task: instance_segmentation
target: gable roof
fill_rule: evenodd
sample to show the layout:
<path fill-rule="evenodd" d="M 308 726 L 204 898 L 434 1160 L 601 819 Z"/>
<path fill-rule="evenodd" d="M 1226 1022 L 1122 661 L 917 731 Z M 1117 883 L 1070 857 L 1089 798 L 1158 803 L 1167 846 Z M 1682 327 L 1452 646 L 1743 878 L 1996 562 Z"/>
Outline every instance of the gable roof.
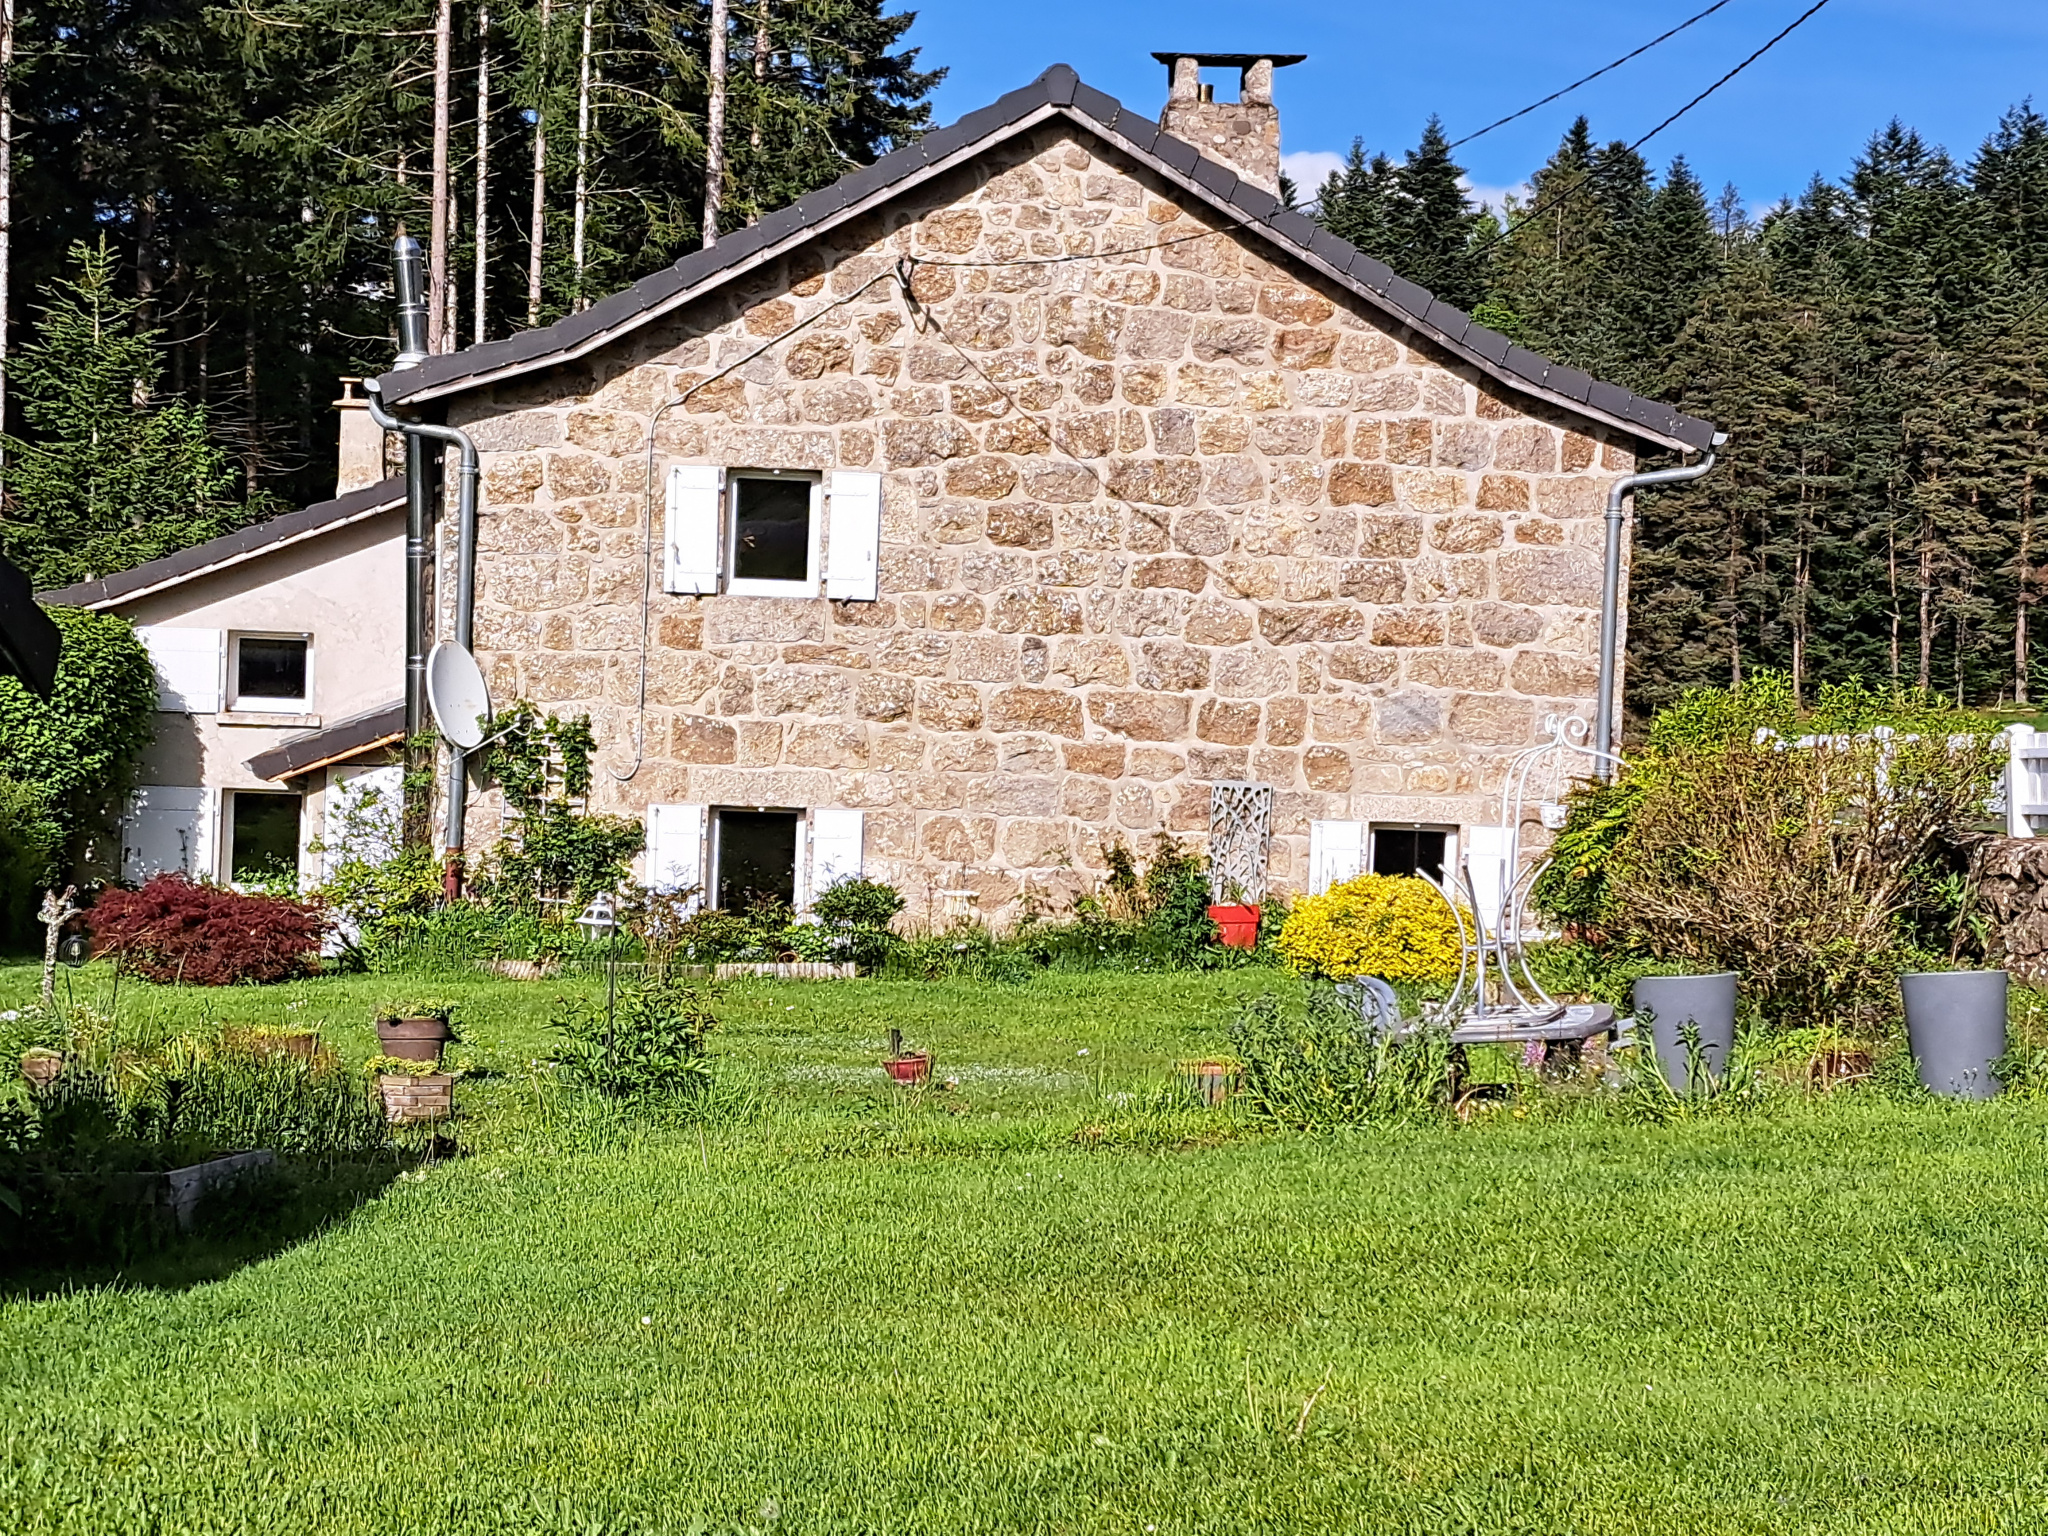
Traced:
<path fill-rule="evenodd" d="M 353 525 L 405 503 L 404 478 L 393 477 L 375 484 L 280 516 L 102 578 L 39 594 L 39 600 L 47 604 L 102 609 L 217 572 L 255 557 Z"/>
<path fill-rule="evenodd" d="M 1250 236 L 1262 239 L 1503 385 L 1667 448 L 1695 452 L 1713 445 L 1716 427 L 1517 346 L 1280 202 L 1276 197 L 1081 80 L 1069 66 L 1059 63 L 1023 88 L 852 173 L 583 311 L 541 328 L 436 357 L 378 380 L 386 402 L 425 403 L 581 357 L 942 173 L 1045 121 L 1061 117 L 1128 154 Z"/>

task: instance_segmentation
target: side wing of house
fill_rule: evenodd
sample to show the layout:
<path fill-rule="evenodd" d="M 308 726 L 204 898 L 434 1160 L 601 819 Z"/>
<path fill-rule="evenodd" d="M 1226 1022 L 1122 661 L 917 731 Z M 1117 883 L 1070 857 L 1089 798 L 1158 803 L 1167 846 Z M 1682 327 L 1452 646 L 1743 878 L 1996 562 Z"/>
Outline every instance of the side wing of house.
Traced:
<path fill-rule="evenodd" d="M 311 882 L 319 877 L 326 836 L 330 770 L 357 764 L 358 753 L 328 752 L 322 762 L 288 754 L 294 771 L 273 778 L 261 760 L 290 743 L 376 716 L 403 690 L 403 487 L 386 482 L 109 578 L 44 595 L 44 600 L 112 611 L 132 621 L 158 672 L 157 730 L 122 830 L 118 875 L 135 882 L 167 869 L 208 880 Z"/>

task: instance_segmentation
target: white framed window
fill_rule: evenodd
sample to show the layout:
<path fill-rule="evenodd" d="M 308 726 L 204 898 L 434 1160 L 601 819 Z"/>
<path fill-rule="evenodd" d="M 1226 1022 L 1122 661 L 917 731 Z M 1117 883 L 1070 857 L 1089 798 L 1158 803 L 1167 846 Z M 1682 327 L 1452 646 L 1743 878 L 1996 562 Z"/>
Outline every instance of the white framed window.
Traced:
<path fill-rule="evenodd" d="M 1458 828 L 1450 825 L 1391 822 L 1369 823 L 1366 868 L 1376 875 L 1426 875 L 1441 883 L 1457 869 Z"/>
<path fill-rule="evenodd" d="M 248 712 L 307 713 L 312 709 L 311 638 L 304 634 L 237 633 L 230 636 L 228 673 L 231 710 Z"/>
<path fill-rule="evenodd" d="M 298 883 L 303 799 L 300 794 L 269 791 L 230 790 L 227 810 L 228 880 L 239 887 L 285 882 Z"/>
<path fill-rule="evenodd" d="M 732 471 L 726 477 L 725 504 L 727 593 L 738 596 L 817 597 L 820 577 L 822 482 L 818 475 L 784 471 Z"/>

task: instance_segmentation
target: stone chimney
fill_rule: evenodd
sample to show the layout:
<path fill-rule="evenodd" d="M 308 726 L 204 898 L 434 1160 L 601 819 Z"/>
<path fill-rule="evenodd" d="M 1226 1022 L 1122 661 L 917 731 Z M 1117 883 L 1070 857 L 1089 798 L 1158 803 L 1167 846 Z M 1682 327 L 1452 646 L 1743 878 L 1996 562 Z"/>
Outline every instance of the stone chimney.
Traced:
<path fill-rule="evenodd" d="M 1242 177 L 1278 197 L 1280 168 L 1279 116 L 1272 97 L 1273 70 L 1303 61 L 1306 55 L 1156 52 L 1153 56 L 1169 68 L 1169 95 L 1159 124 L 1163 130 L 1195 146 L 1205 157 L 1231 166 Z M 1201 68 L 1238 68 L 1241 78 L 1236 102 L 1214 101 L 1212 87 L 1200 81 Z"/>
<path fill-rule="evenodd" d="M 370 417 L 367 402 L 358 391 L 359 378 L 342 378 L 343 397 L 333 403 L 339 415 L 339 445 L 336 496 L 372 485 L 386 478 L 385 459 L 385 433 Z"/>

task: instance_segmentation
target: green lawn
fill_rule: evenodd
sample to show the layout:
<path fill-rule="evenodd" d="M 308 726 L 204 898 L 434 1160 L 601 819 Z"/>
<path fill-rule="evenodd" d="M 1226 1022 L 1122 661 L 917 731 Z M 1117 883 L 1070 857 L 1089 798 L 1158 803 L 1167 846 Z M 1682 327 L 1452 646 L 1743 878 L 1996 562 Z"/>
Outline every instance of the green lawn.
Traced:
<path fill-rule="evenodd" d="M 1217 1114 L 1147 1108 L 1175 1061 L 1219 1044 L 1232 997 L 1277 981 L 1236 972 L 1219 977 L 1078 977 L 1017 988 L 898 984 L 746 985 L 728 999 L 722 1072 L 746 1092 L 710 1124 L 633 1128 L 545 1085 L 537 1011 L 559 987 L 469 984 L 471 1050 L 496 1074 L 464 1088 L 473 1155 L 400 1181 L 333 1230 L 202 1285 L 109 1287 L 0 1304 L 0 1529 L 9 1532 L 1151 1532 L 1963 1532 L 2048 1529 L 2048 1110 L 1900 1105 L 1872 1094 L 1660 1126 L 1591 1113 L 1318 1137 L 1262 1136 Z M 141 993 L 123 999 L 166 1022 L 301 1001 L 346 1047 L 368 1054 L 367 1007 L 394 985 L 359 978 L 256 993 Z M 904 1100 L 879 1084 L 874 1054 L 890 1023 L 932 1048 L 958 1088 Z M 0 971 L 0 1008 L 18 1003 L 33 976 Z"/>

